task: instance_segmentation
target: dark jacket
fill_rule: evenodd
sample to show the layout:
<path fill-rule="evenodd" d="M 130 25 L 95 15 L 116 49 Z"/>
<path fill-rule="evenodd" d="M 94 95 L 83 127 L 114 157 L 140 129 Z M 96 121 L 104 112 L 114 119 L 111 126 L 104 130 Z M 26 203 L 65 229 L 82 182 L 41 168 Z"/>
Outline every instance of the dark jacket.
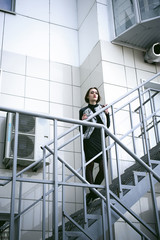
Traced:
<path fill-rule="evenodd" d="M 100 113 L 99 116 L 103 124 L 109 128 L 110 124 L 110 119 L 109 112 L 107 115 L 104 111 Z M 85 107 L 81 109 L 80 108 L 79 115 L 79 119 L 82 120 L 83 113 L 84 114 L 88 115 L 86 116 L 88 117 L 92 115 L 93 113 L 93 111 L 88 107 L 90 106 L 87 106 Z M 84 138 L 86 139 L 90 138 L 91 135 L 94 130 L 94 127 L 90 127 L 84 126 L 83 128 Z M 102 110 L 102 105 L 99 104 L 96 108 L 95 106 L 95 112 L 100 110 L 101 108 Z M 96 123 L 97 122 L 97 118 L 95 117 L 93 117 L 90 121 L 94 123 Z"/>

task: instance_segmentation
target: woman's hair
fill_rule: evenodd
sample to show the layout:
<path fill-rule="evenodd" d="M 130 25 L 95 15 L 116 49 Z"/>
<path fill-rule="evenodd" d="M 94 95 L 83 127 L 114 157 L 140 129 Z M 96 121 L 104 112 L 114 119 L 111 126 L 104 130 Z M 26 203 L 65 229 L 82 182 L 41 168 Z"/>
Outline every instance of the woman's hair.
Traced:
<path fill-rule="evenodd" d="M 96 87 L 93 87 L 89 88 L 85 96 L 85 98 L 84 98 L 87 103 L 89 103 L 89 98 L 88 98 L 90 90 L 92 89 L 96 89 L 98 94 L 98 98 L 96 103 L 98 103 L 101 99 L 99 92 L 99 91 Z"/>

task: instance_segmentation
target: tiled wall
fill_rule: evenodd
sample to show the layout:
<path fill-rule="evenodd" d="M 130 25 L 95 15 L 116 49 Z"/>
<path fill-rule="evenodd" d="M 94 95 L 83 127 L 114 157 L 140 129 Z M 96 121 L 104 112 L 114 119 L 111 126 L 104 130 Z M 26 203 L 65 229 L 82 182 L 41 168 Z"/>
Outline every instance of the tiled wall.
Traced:
<path fill-rule="evenodd" d="M 102 103 L 110 103 L 140 83 L 141 79 L 147 79 L 160 70 L 160 65 L 148 64 L 144 62 L 142 52 L 128 48 L 114 45 L 110 43 L 110 31 L 112 27 L 108 19 L 107 4 L 106 0 L 37 0 L 17 0 L 16 15 L 5 14 L 0 11 L 0 66 L 2 73 L 0 84 L 0 105 L 50 114 L 54 116 L 72 118 L 78 119 L 79 108 L 85 105 L 84 96 L 89 87 L 95 86 L 99 88 L 102 98 Z M 41 229 L 41 214 L 40 205 L 38 205 L 22 218 L 23 234 L 23 240 L 30 238 L 30 232 L 35 239 L 40 239 Z M 80 189 L 68 187 L 66 197 L 67 203 L 66 207 L 69 213 L 71 213 L 81 208 L 82 204 L 82 195 Z M 66 159 L 76 169 L 80 167 L 80 152 L 78 142 L 66 147 L 60 154 L 61 157 Z M 23 189 L 23 207 L 31 203 L 36 199 L 41 196 L 42 186 L 40 185 L 26 183 Z M 0 124 L 0 172 L 9 176 L 11 175 L 11 170 L 5 170 L 2 162 L 4 145 L 5 125 L 5 114 L 1 113 Z M 0 210 L 7 210 L 9 206 L 10 190 L 12 186 L 8 185 L 0 192 L 1 202 Z M 120 135 L 124 132 L 127 125 L 126 120 L 128 112 L 124 111 L 120 113 L 119 125 L 122 127 L 118 129 L 117 134 Z M 46 219 L 46 225 L 49 233 L 52 229 L 52 218 L 51 220 L 52 204 L 51 197 L 49 197 L 47 208 L 47 218 L 49 215 L 49 223 Z M 122 172 L 133 162 L 123 153 L 121 156 L 122 168 Z M 30 172 L 25 175 L 35 179 L 43 176 L 39 169 L 37 173 Z M 59 123 L 58 132 L 61 133 L 70 127 L 70 124 Z M 53 174 L 53 166 L 51 163 L 47 168 L 47 178 L 52 180 Z M 144 212 L 141 207 L 145 201 L 142 198 L 137 204 L 136 211 Z M 53 138 L 53 126 L 51 123 L 50 130 L 50 138 Z M 119 230 L 119 223 L 114 227 Z M 61 191 L 58 198 L 61 202 Z M 58 167 L 60 171 L 62 167 L 60 163 Z M 61 209 L 61 204 L 59 201 L 59 209 Z M 61 180 L 61 174 L 59 174 L 59 180 Z M 133 233 L 133 239 L 136 239 Z"/>

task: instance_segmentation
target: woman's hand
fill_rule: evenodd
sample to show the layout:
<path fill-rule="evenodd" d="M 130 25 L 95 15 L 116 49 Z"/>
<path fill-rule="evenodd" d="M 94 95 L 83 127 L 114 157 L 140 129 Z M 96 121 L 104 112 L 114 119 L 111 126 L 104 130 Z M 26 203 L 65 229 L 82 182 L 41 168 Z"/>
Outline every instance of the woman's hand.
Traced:
<path fill-rule="evenodd" d="M 106 110 L 105 108 L 105 113 L 108 114 L 109 112 L 108 107 Z M 108 105 L 109 104 L 105 104 L 105 105 L 102 106 L 104 107 Z"/>
<path fill-rule="evenodd" d="M 86 120 L 88 118 L 87 115 L 88 114 L 83 114 L 82 119 L 82 120 Z"/>

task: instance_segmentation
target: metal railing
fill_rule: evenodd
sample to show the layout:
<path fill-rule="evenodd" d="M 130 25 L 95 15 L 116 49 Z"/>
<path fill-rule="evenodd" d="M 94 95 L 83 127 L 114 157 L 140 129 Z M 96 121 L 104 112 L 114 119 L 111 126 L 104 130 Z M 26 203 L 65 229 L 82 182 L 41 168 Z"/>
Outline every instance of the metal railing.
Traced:
<path fill-rule="evenodd" d="M 153 80 L 160 75 L 160 72 L 152 78 L 129 92 L 117 100 L 108 105 L 98 112 L 93 114 L 87 121 L 83 121 L 52 116 L 2 107 L 0 107 L 0 111 L 11 112 L 16 113 L 14 144 L 14 152 L 12 173 L 12 177 L 0 176 L 1 186 L 6 186 L 10 181 L 12 184 L 11 202 L 10 215 L 10 221 L 1 227 L 1 232 L 10 225 L 10 239 L 14 240 L 15 221 L 18 221 L 17 239 L 20 239 L 20 221 L 23 214 L 40 202 L 42 202 L 42 239 L 44 240 L 46 235 L 46 199 L 51 193 L 53 197 L 53 233 L 54 239 L 58 239 L 58 230 L 59 226 L 58 215 L 58 188 L 62 187 L 62 239 L 66 239 L 66 233 L 73 235 L 82 233 L 88 237 L 88 239 L 93 239 L 88 230 L 89 228 L 89 223 L 88 219 L 96 216 L 92 216 L 87 212 L 86 197 L 86 190 L 90 188 L 99 196 L 102 202 L 102 217 L 103 239 L 107 239 L 106 233 L 108 228 L 108 235 L 110 240 L 113 240 L 112 221 L 112 211 L 116 212 L 125 221 L 140 235 L 142 239 L 150 239 L 121 213 L 112 202 L 112 198 L 125 208 L 121 200 L 123 196 L 123 190 L 124 186 L 121 182 L 121 173 L 122 175 L 120 156 L 122 150 L 125 153 L 134 161 L 139 163 L 148 172 L 150 180 L 152 199 L 153 199 L 156 219 L 156 232 L 152 229 L 132 211 L 126 207 L 126 210 L 133 216 L 155 236 L 160 238 L 160 228 L 157 203 L 154 189 L 153 178 L 160 182 L 160 176 L 152 169 L 150 155 L 150 148 L 151 142 L 150 131 L 154 129 L 155 144 L 159 143 L 159 114 L 160 108 L 157 107 L 155 102 L 159 92 L 157 89 L 150 89 L 144 90 L 145 84 Z M 18 137 L 18 126 L 19 114 L 25 114 L 36 117 L 44 118 L 53 121 L 54 133 L 54 140 L 42 147 L 43 153 L 43 157 L 17 173 L 17 159 Z M 102 152 L 98 155 L 102 154 L 104 165 L 105 180 L 103 185 L 90 184 L 86 181 L 85 174 L 85 169 L 88 164 L 96 158 L 96 156 L 86 163 L 83 152 L 83 135 L 82 130 L 83 126 L 93 126 L 101 129 L 102 141 Z M 83 198 L 83 227 L 79 224 L 67 213 L 66 209 L 65 190 L 66 186 L 82 188 Z M 25 209 L 21 210 L 22 186 L 26 181 L 43 185 L 43 193 L 41 197 Z M 68 162 L 59 156 L 59 152 L 63 150 L 66 146 L 79 138 L 79 142 L 81 157 L 81 167 L 77 169 L 73 168 Z M 108 130 L 105 126 L 89 122 L 89 120 L 107 108 L 111 108 L 112 130 Z M 129 115 L 129 119 L 130 127 L 122 134 L 117 134 L 117 120 L 116 115 L 122 111 Z M 27 171 L 34 168 L 39 162 L 43 162 L 43 179 L 35 179 L 24 178 L 23 174 Z M 110 190 L 109 185 L 108 167 L 106 157 L 106 149 L 109 153 L 111 173 L 111 181 L 116 177 L 119 179 L 118 184 L 118 197 Z M 53 180 L 48 180 L 46 176 L 46 159 L 52 156 L 53 172 Z M 136 140 L 140 140 L 143 147 L 143 153 L 147 155 L 148 162 L 146 163 L 140 158 L 136 144 Z M 60 135 L 58 135 L 58 122 L 74 124 L 72 127 Z M 16 182 L 20 182 L 19 197 L 19 203 L 18 212 L 15 217 L 15 204 Z M 65 230 L 66 219 L 78 228 L 80 232 L 74 231 L 70 233 Z M 79 131 L 73 137 L 61 144 L 58 142 L 74 131 Z M 58 175 L 60 174 L 58 170 L 58 162 L 62 163 L 61 181 L 58 181 Z M 132 151 L 123 141 L 128 137 L 132 144 Z M 117 170 L 116 175 L 111 163 L 114 158 Z M 140 121 L 134 124 L 134 120 L 133 115 L 140 117 Z M 109 144 L 105 146 L 105 134 L 107 132 Z M 148 121 L 152 120 L 153 124 L 151 128 L 148 128 Z M 146 114 L 146 105 L 148 109 L 148 102 L 150 106 L 149 114 Z M 107 208 L 107 223 L 108 227 L 106 227 L 105 210 Z M 66 175 L 66 169 L 69 169 L 72 174 Z M 105 191 L 104 195 L 96 189 L 101 189 Z M 75 177 L 79 180 L 77 181 L 69 182 Z M 52 187 L 48 192 L 46 188 L 47 185 Z M 122 102 L 120 107 L 121 100 Z"/>

